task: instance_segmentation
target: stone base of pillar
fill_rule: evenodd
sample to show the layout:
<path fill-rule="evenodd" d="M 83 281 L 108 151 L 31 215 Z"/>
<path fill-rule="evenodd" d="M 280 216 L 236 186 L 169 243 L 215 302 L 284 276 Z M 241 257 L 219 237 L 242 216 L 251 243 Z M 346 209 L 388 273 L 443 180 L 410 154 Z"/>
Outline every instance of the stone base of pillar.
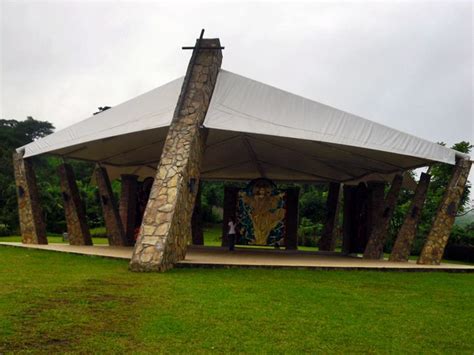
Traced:
<path fill-rule="evenodd" d="M 134 236 L 135 232 L 137 216 L 138 190 L 138 176 L 134 175 L 123 174 L 121 177 L 121 193 L 119 207 L 119 212 L 125 236 L 125 244 L 128 246 L 133 246 L 135 242 Z"/>
<path fill-rule="evenodd" d="M 58 173 L 60 177 L 60 183 L 66 219 L 69 243 L 72 245 L 92 245 L 92 241 L 88 225 L 87 225 L 85 208 L 83 203 L 77 186 L 73 169 L 69 164 L 63 164 L 58 167 Z"/>
<path fill-rule="evenodd" d="M 393 181 L 382 208 L 376 219 L 376 222 L 373 226 L 371 232 L 366 248 L 363 255 L 364 259 L 379 259 L 383 257 L 383 250 L 390 221 L 393 215 L 403 180 L 403 176 L 400 175 L 396 175 Z"/>
<path fill-rule="evenodd" d="M 452 227 L 454 223 L 460 200 L 462 196 L 469 174 L 472 162 L 461 158 L 456 164 L 453 170 L 452 176 L 438 209 L 430 231 L 421 253 L 417 262 L 419 264 L 432 264 L 436 265 L 440 264 Z"/>
<path fill-rule="evenodd" d="M 340 183 L 330 183 L 329 188 L 326 206 L 327 206 L 327 213 L 325 221 L 324 229 L 319 243 L 319 250 L 326 251 L 334 251 L 336 242 L 337 219 L 338 215 L 337 214 L 339 202 Z"/>
<path fill-rule="evenodd" d="M 13 153 L 13 161 L 14 171 L 17 193 L 19 217 L 20 221 L 20 226 L 22 237 L 22 243 L 27 244 L 47 244 L 46 228 L 43 219 L 43 214 L 40 202 L 36 179 L 31 160 L 27 159 L 23 159 L 23 154 L 19 153 Z"/>
<path fill-rule="evenodd" d="M 112 190 L 109 178 L 106 169 L 102 167 L 97 167 L 95 173 L 95 174 L 100 196 L 100 200 L 103 212 L 104 220 L 109 243 L 109 245 L 116 246 L 126 246 L 127 244 L 125 239 L 125 235 L 120 217 Z"/>
<path fill-rule="evenodd" d="M 398 233 L 389 259 L 391 261 L 404 262 L 408 261 L 413 242 L 415 238 L 418 224 L 421 216 L 421 211 L 426 197 L 430 179 L 430 175 L 422 173 L 413 198 L 410 208 Z"/>

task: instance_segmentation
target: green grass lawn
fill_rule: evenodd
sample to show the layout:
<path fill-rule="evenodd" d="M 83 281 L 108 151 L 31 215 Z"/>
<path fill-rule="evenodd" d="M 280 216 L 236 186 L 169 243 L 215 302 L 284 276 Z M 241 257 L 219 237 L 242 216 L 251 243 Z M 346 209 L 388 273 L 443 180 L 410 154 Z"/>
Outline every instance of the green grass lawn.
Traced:
<path fill-rule="evenodd" d="M 259 352 L 404 353 L 473 353 L 472 321 L 474 317 L 474 274 L 284 270 L 250 269 L 175 269 L 165 273 L 136 274 L 128 271 L 126 261 L 0 246 L 0 353 L 26 351 L 46 353 L 61 352 L 103 353 L 118 352 L 177 352 L 184 353 L 207 352 Z"/>

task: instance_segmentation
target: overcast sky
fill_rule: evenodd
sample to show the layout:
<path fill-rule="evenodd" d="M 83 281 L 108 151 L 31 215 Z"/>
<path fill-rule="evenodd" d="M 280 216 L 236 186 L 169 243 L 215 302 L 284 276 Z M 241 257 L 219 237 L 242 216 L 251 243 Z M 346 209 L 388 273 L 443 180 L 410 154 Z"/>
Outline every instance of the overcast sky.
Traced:
<path fill-rule="evenodd" d="M 206 28 L 206 37 L 219 37 L 225 47 L 223 68 L 362 116 L 433 141 L 444 141 L 450 144 L 463 140 L 474 141 L 473 96 L 473 9 L 470 1 L 442 2 L 246 2 L 175 2 L 21 1 L 1 1 L 1 91 L 0 118 L 24 119 L 28 116 L 50 121 L 59 129 L 86 118 L 103 105 L 112 106 L 152 89 L 184 74 L 191 52 L 181 50 L 181 45 L 192 45 L 202 28 Z"/>

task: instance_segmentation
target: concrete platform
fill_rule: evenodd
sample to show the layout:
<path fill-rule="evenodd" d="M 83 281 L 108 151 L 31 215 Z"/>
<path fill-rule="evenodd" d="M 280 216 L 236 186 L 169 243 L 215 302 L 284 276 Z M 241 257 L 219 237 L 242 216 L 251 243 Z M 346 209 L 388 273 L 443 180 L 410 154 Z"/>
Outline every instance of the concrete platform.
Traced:
<path fill-rule="evenodd" d="M 365 260 L 359 257 L 344 256 L 339 253 L 325 252 L 290 251 L 282 250 L 238 248 L 234 252 L 230 252 L 226 249 L 218 247 L 209 247 L 191 246 L 188 250 L 185 260 L 178 263 L 177 267 L 201 267 L 214 268 L 218 267 L 261 268 L 295 268 L 328 270 L 332 269 L 339 270 L 368 270 L 391 271 L 433 271 L 456 272 L 474 272 L 474 265 L 469 265 L 446 263 L 439 265 L 419 265 L 414 261 L 400 263 L 383 260 Z M 66 244 L 54 243 L 46 245 L 31 245 L 9 242 L 1 242 L 0 246 L 7 246 L 36 249 L 77 254 L 123 259 L 131 259 L 133 247 L 113 247 L 105 245 L 89 246 L 73 246 Z"/>

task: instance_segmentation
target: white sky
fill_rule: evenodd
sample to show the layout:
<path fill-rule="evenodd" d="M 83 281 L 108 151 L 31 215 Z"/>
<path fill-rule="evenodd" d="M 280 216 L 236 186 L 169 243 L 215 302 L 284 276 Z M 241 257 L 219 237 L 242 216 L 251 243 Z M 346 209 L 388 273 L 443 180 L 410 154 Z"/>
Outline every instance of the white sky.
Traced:
<path fill-rule="evenodd" d="M 473 8 L 470 1 L 419 2 L 358 1 L 344 2 L 209 2 L 195 1 L 191 2 L 31 1 L 1 1 L 1 84 L 0 119 L 23 119 L 30 115 L 37 119 L 50 121 L 59 129 L 90 116 L 100 106 L 113 106 L 185 74 L 190 52 L 181 50 L 181 46 L 193 44 L 202 27 L 206 29 L 206 37 L 219 37 L 225 47 L 223 68 L 310 98 L 433 141 L 445 141 L 450 145 L 461 140 L 474 141 L 473 96 Z"/>

